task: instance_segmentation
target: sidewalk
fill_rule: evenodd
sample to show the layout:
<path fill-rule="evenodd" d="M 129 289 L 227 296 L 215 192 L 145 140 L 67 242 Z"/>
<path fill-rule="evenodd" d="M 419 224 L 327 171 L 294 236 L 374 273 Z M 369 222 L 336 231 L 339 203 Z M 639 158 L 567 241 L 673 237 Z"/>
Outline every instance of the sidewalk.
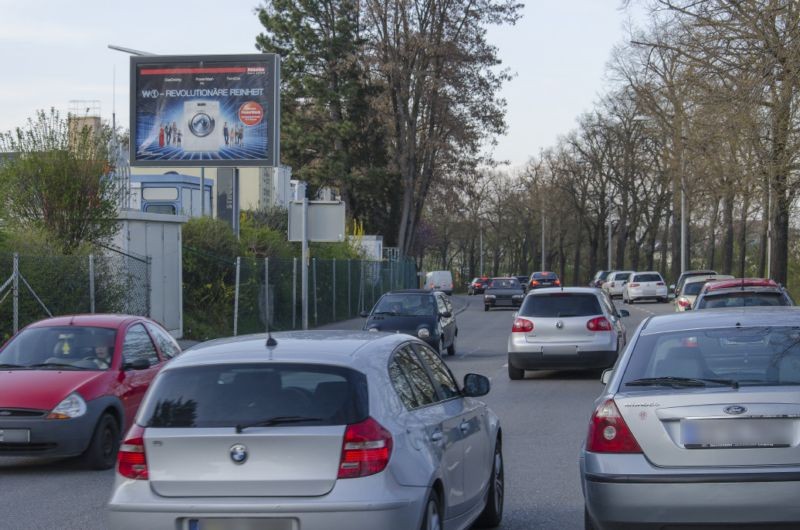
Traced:
<path fill-rule="evenodd" d="M 326 330 L 361 330 L 365 322 L 364 318 L 359 317 L 353 319 L 345 320 L 317 327 L 311 329 Z M 456 316 L 462 313 L 470 306 L 470 297 L 463 295 L 453 295 L 451 298 L 455 311 Z M 186 349 L 200 342 L 186 339 L 182 339 L 177 341 L 182 349 Z"/>

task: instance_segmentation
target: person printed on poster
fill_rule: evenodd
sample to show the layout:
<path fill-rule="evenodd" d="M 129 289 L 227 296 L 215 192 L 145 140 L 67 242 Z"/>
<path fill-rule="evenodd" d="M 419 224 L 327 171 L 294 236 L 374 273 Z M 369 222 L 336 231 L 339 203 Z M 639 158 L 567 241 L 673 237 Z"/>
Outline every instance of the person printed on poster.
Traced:
<path fill-rule="evenodd" d="M 182 133 L 180 129 L 178 129 L 176 133 L 177 146 L 180 147 L 182 146 Z"/>
<path fill-rule="evenodd" d="M 225 145 L 228 146 L 229 144 L 229 131 L 227 122 L 224 122 L 223 133 Z"/>
<path fill-rule="evenodd" d="M 164 124 L 162 124 L 159 131 L 159 147 L 163 148 L 165 144 L 165 131 Z"/>

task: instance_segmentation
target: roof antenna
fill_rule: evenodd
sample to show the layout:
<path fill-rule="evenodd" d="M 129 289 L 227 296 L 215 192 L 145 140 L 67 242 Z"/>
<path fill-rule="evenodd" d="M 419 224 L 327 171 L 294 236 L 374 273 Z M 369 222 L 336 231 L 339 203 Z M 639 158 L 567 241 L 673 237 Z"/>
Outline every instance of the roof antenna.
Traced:
<path fill-rule="evenodd" d="M 271 328 L 269 320 L 269 316 L 268 314 L 266 319 L 267 331 L 267 336 L 266 347 L 272 349 L 270 348 L 275 348 L 278 344 L 278 342 L 272 337 L 271 332 Z"/>

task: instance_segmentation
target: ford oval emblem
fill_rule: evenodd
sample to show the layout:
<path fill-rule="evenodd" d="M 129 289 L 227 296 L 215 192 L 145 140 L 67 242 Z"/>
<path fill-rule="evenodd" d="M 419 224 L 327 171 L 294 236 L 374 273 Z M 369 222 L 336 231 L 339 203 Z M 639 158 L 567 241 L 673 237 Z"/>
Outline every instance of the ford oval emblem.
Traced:
<path fill-rule="evenodd" d="M 247 460 L 248 456 L 247 447 L 242 444 L 235 444 L 230 449 L 230 457 L 232 461 L 236 464 L 243 464 Z"/>
<path fill-rule="evenodd" d="M 728 406 L 723 409 L 726 414 L 735 415 L 740 415 L 746 412 L 747 412 L 747 408 L 743 406 L 737 405 L 731 405 L 733 406 Z"/>

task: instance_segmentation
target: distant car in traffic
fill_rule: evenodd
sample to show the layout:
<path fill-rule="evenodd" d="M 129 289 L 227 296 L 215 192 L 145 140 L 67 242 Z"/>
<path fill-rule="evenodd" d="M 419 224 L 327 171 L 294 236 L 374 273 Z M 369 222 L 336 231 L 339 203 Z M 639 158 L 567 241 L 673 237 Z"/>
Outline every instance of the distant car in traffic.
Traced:
<path fill-rule="evenodd" d="M 441 291 L 450 296 L 452 295 L 454 287 L 452 273 L 449 271 L 431 271 L 426 274 L 423 289 L 431 291 Z"/>
<path fill-rule="evenodd" d="M 592 287 L 601 288 L 603 284 L 606 280 L 609 274 L 616 271 L 610 270 L 600 270 L 596 272 L 593 278 L 589 283 L 589 286 Z"/>
<path fill-rule="evenodd" d="M 557 287 L 561 286 L 561 282 L 558 276 L 555 272 L 545 271 L 531 273 L 529 280 L 528 286 L 530 290 L 551 287 Z"/>
<path fill-rule="evenodd" d="M 396 290 L 383 295 L 370 312 L 362 312 L 361 316 L 367 318 L 363 328 L 366 331 L 376 332 L 380 331 L 405 333 L 419 338 L 426 342 L 441 355 L 455 355 L 458 329 L 453 307 L 449 298 L 442 293 L 422 290 Z"/>
<path fill-rule="evenodd" d="M 467 294 L 470 295 L 483 294 L 487 285 L 489 281 L 489 277 L 474 277 L 468 286 L 468 290 Z"/>
<path fill-rule="evenodd" d="M 669 298 L 668 289 L 661 274 L 652 270 L 647 272 L 636 272 L 630 275 L 628 281 L 623 288 L 622 297 L 623 303 L 630 304 L 643 300 L 654 300 L 665 304 Z"/>
<path fill-rule="evenodd" d="M 681 290 L 686 279 L 695 276 L 709 276 L 718 274 L 716 271 L 708 269 L 709 270 L 689 270 L 685 271 L 679 276 L 678 280 L 675 285 L 671 285 L 670 288 L 674 293 L 676 297 Z"/>
<path fill-rule="evenodd" d="M 756 278 L 733 279 L 707 282 L 700 291 L 693 305 L 693 309 L 698 310 L 702 309 L 759 306 L 794 306 L 794 302 L 784 288 L 771 279 Z"/>
<path fill-rule="evenodd" d="M 338 331 L 315 331 L 275 334 L 273 344 L 263 335 L 217 340 L 196 346 L 159 373 L 123 443 L 108 509 L 109 527 L 119 530 L 146 529 L 214 529 L 283 530 L 376 529 L 387 530 L 469 528 L 473 523 L 494 528 L 502 522 L 505 490 L 501 427 L 497 415 L 478 398 L 488 393 L 491 384 L 485 376 L 468 373 L 460 386 L 444 362 L 426 343 L 407 335 Z"/>
<path fill-rule="evenodd" d="M 489 283 L 484 295 L 484 307 L 485 311 L 498 307 L 505 307 L 514 308 L 520 306 L 525 295 L 525 291 L 516 277 L 500 277 L 498 278 L 492 278 Z"/>
<path fill-rule="evenodd" d="M 0 456 L 67 457 L 80 456 L 84 464 L 91 469 L 109 469 L 114 465 L 122 433 L 131 425 L 142 398 L 151 381 L 166 361 L 180 353 L 180 347 L 162 327 L 150 319 L 135 316 L 95 314 L 49 318 L 29 325 L 9 340 L 0 351 Z"/>
<path fill-rule="evenodd" d="M 519 282 L 523 290 L 523 291 L 527 292 L 528 288 L 529 276 L 525 275 L 517 275 L 515 276 L 514 276 Z"/>
<path fill-rule="evenodd" d="M 712 275 L 708 276 L 702 275 L 697 275 L 686 278 L 675 300 L 675 312 L 682 312 L 691 310 L 698 295 L 704 285 L 710 281 L 733 279 L 733 276 L 727 275 Z"/>
<path fill-rule="evenodd" d="M 589 369 L 606 368 L 614 364 L 619 352 L 626 343 L 626 330 L 620 318 L 630 316 L 627 310 L 618 311 L 605 293 L 597 288 L 573 288 L 535 290 L 528 293 L 514 321 L 508 340 L 508 373 L 511 380 L 523 379 L 526 370 L 555 369 Z"/>
<path fill-rule="evenodd" d="M 615 271 L 610 273 L 601 287 L 612 299 L 615 297 L 621 297 L 626 283 L 628 282 L 630 275 L 636 271 Z"/>
<path fill-rule="evenodd" d="M 585 502 L 585 528 L 599 530 L 629 528 L 800 528 L 800 508 L 793 500 L 800 485 L 797 469 L 800 453 L 797 436 L 800 413 L 800 308 L 749 307 L 725 310 L 710 310 L 650 317 L 642 323 L 615 368 L 603 374 L 605 389 L 596 401 L 579 461 L 581 484 Z"/>

